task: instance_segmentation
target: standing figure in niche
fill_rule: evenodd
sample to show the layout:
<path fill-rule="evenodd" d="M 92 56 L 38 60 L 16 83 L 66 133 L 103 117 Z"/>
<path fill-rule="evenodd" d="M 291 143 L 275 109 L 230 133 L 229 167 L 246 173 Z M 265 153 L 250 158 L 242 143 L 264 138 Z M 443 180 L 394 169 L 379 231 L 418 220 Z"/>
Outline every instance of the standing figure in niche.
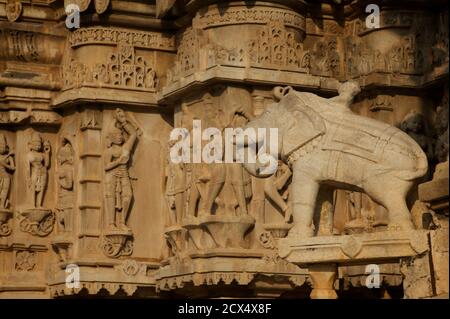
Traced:
<path fill-rule="evenodd" d="M 202 208 L 206 199 L 206 183 L 210 181 L 211 175 L 206 164 L 202 163 L 185 163 L 184 167 L 186 172 L 186 198 L 188 198 L 187 216 L 196 217 L 197 206 L 199 211 L 198 216 L 206 214 Z M 189 137 L 193 136 L 193 120 L 199 120 L 199 118 L 195 115 L 184 105 L 182 107 L 182 112 L 181 127 L 186 128 L 189 133 Z M 189 150 L 191 158 L 193 157 L 193 144 L 191 139 L 190 150 Z"/>
<path fill-rule="evenodd" d="M 114 125 L 111 129 L 107 136 L 108 142 L 107 148 L 104 155 L 105 183 L 106 191 L 105 190 L 106 200 L 106 214 L 108 227 L 112 229 L 117 228 L 128 230 L 126 223 L 133 195 L 131 183 L 128 170 L 131 154 L 137 138 L 137 130 L 127 118 L 123 110 L 116 108 Z"/>
<path fill-rule="evenodd" d="M 401 71 L 402 69 L 402 47 L 400 46 L 396 46 L 389 51 L 390 71 L 397 73 Z"/>
<path fill-rule="evenodd" d="M 180 224 L 184 214 L 185 201 L 186 181 L 186 163 L 173 163 L 170 157 L 170 149 L 177 141 L 169 141 L 168 159 L 166 169 L 166 196 L 170 213 L 169 218 L 169 225 Z"/>
<path fill-rule="evenodd" d="M 265 195 L 269 199 L 281 210 L 284 215 L 284 220 L 287 224 L 291 221 L 292 213 L 290 206 L 286 202 L 287 196 L 286 192 L 282 197 L 279 192 L 284 188 L 292 174 L 288 166 L 279 161 L 278 164 L 278 168 L 277 172 L 273 175 L 265 179 L 264 190 Z"/>
<path fill-rule="evenodd" d="M 404 118 L 401 123 L 401 129 L 416 141 L 420 146 L 426 154 L 430 161 L 433 157 L 433 151 L 430 139 L 427 134 L 426 121 L 423 115 L 412 109 Z"/>
<path fill-rule="evenodd" d="M 349 191 L 345 191 L 347 200 L 347 211 L 349 215 L 349 221 L 345 225 L 345 230 L 360 230 L 364 229 L 365 225 L 362 216 L 362 193 L 358 192 Z"/>
<path fill-rule="evenodd" d="M 11 183 L 11 178 L 8 171 L 15 171 L 14 152 L 10 151 L 7 141 L 4 135 L 0 133 L 0 209 L 8 209 L 9 205 L 8 197 Z"/>
<path fill-rule="evenodd" d="M 251 178 L 249 174 L 240 163 L 227 163 L 226 167 L 227 171 L 227 176 L 230 180 L 236 199 L 238 203 L 241 215 L 248 215 L 247 200 L 251 198 L 252 194 L 251 183 Z M 224 127 L 238 128 L 243 128 L 252 117 L 252 116 L 249 112 L 245 111 L 242 106 L 238 106 L 233 114 L 231 121 Z"/>
<path fill-rule="evenodd" d="M 57 156 L 58 168 L 57 172 L 58 198 L 57 211 L 59 212 L 58 217 L 58 223 L 61 228 L 61 231 L 71 231 L 71 225 L 72 213 L 74 202 L 74 196 L 73 189 L 74 185 L 73 170 L 73 149 L 69 141 L 64 138 L 62 138 L 60 149 Z"/>
<path fill-rule="evenodd" d="M 33 133 L 29 146 L 30 150 L 27 155 L 28 168 L 29 172 L 28 177 L 28 185 L 31 190 L 33 207 L 38 208 L 42 207 L 44 195 L 47 186 L 48 174 L 48 169 L 50 165 L 50 155 L 51 149 L 50 142 L 46 140 L 43 142 L 41 135 L 38 133 Z"/>
<path fill-rule="evenodd" d="M 210 171 L 210 178 L 208 184 L 208 189 L 206 193 L 206 197 L 204 203 L 200 209 L 200 213 L 211 214 L 215 203 L 219 205 L 218 197 L 222 190 L 226 179 L 226 169 L 227 163 L 212 163 L 207 165 Z M 222 156 L 224 155 L 225 149 L 223 123 L 224 114 L 222 106 L 219 104 L 214 104 L 212 98 L 206 99 L 207 125 L 209 127 L 213 127 L 220 128 L 222 133 Z"/>
<path fill-rule="evenodd" d="M 442 101 L 441 105 L 437 107 L 436 114 L 435 127 L 437 138 L 434 154 L 438 162 L 443 162 L 448 161 L 449 155 L 449 111 L 448 88 L 446 88 Z"/>

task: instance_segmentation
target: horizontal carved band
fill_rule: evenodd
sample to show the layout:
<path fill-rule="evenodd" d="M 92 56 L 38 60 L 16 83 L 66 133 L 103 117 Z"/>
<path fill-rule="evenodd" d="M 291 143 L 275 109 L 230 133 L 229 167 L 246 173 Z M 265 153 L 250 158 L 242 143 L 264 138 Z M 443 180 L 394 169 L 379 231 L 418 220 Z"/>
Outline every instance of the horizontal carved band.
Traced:
<path fill-rule="evenodd" d="M 294 12 L 276 8 L 249 8 L 242 6 L 235 7 L 232 7 L 226 10 L 226 12 L 222 12 L 217 8 L 212 9 L 203 14 L 200 14 L 196 19 L 196 26 L 203 29 L 225 25 L 231 25 L 248 23 L 263 24 L 270 22 L 282 22 L 284 25 L 304 30 L 306 29 L 306 25 L 305 18 L 299 14 Z"/>
<path fill-rule="evenodd" d="M 36 110 L 31 112 L 27 111 L 21 111 L 11 110 L 9 111 L 4 111 L 0 112 L 0 123 L 5 124 L 18 124 L 23 122 L 28 121 L 32 124 L 59 125 L 62 119 L 60 115 L 55 112 L 51 111 Z"/>
<path fill-rule="evenodd" d="M 89 28 L 84 28 L 74 31 L 69 38 L 69 43 L 72 48 L 89 44 L 110 44 L 115 45 L 119 43 L 130 45 L 138 48 L 162 50 L 167 51 L 175 51 L 175 39 L 173 36 L 155 32 L 129 31 L 116 29 L 97 27 L 91 27 Z"/>

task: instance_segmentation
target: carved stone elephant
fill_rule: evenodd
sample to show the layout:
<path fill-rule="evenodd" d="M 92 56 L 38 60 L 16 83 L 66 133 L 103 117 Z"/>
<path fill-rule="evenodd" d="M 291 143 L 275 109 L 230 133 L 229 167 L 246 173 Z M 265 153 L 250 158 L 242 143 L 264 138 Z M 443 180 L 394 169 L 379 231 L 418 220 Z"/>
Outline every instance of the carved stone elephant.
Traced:
<path fill-rule="evenodd" d="M 340 95 L 331 99 L 322 98 L 312 93 L 296 92 L 290 88 L 278 89 L 280 101 L 269 106 L 260 117 L 252 120 L 245 126 L 248 128 L 278 128 L 278 153 L 281 159 L 289 165 L 293 173 L 291 198 L 294 225 L 288 236 L 312 237 L 314 233 L 313 217 L 320 184 L 329 184 L 339 188 L 367 193 L 373 200 L 386 208 L 389 214 L 389 229 L 407 230 L 414 228 L 405 199 L 415 180 L 426 174 L 428 167 L 426 155 L 415 141 L 399 129 L 387 124 L 355 114 L 349 108 L 354 96 L 359 92 L 359 88 L 347 88 L 340 90 Z M 258 160 L 257 163 L 243 163 L 250 174 L 261 177 L 259 173 Z M 252 143 L 264 143 L 264 136 L 258 136 L 256 141 L 247 139 L 243 136 L 241 147 L 245 147 Z"/>

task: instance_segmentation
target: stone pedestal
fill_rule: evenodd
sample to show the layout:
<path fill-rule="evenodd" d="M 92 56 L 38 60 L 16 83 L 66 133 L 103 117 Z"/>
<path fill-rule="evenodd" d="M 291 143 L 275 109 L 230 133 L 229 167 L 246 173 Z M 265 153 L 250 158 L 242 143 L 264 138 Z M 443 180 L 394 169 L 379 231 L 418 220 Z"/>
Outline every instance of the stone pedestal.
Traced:
<path fill-rule="evenodd" d="M 412 230 L 410 231 L 388 232 L 369 233 L 353 235 L 333 236 L 324 236 L 305 238 L 290 237 L 279 240 L 278 248 L 280 257 L 299 266 L 308 268 L 313 285 L 313 290 L 310 297 L 314 299 L 336 299 L 337 295 L 333 288 L 337 270 L 336 266 L 342 266 L 360 264 L 379 264 L 389 262 L 399 262 L 404 258 L 423 256 L 428 252 L 428 231 Z"/>
<path fill-rule="evenodd" d="M 131 230 L 109 230 L 104 233 L 103 241 L 102 246 L 104 254 L 108 257 L 116 258 L 122 256 L 128 256 L 132 254 L 133 250 L 133 240 L 132 242 L 133 236 Z"/>
<path fill-rule="evenodd" d="M 21 231 L 30 233 L 35 236 L 39 236 L 41 237 L 49 235 L 52 231 L 54 226 L 55 216 L 51 209 L 41 208 L 32 208 L 25 210 L 21 213 L 19 225 Z"/>
<path fill-rule="evenodd" d="M 313 283 L 313 290 L 311 291 L 310 298 L 313 299 L 337 299 L 337 294 L 334 288 L 334 282 L 336 278 L 337 270 L 336 265 L 330 264 L 317 264 L 309 267 L 309 272 L 311 279 Z"/>
<path fill-rule="evenodd" d="M 9 219 L 13 216 L 13 214 L 10 210 L 6 209 L 0 209 L 0 236 L 7 236 L 11 234 L 12 229 L 9 223 Z"/>

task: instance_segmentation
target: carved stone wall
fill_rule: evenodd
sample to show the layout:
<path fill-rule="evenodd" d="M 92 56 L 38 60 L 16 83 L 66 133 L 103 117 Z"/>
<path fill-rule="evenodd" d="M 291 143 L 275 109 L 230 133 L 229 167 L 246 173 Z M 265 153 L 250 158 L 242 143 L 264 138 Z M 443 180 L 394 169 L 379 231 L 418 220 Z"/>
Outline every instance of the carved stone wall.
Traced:
<path fill-rule="evenodd" d="M 369 28 L 366 23 L 365 1 L 230 1 L 196 0 L 157 1 L 76 0 L 40 1 L 0 0 L 0 297 L 56 297 L 107 294 L 134 297 L 210 296 L 231 297 L 353 297 L 363 289 L 368 297 L 425 298 L 448 295 L 448 4 L 444 1 L 375 1 L 381 8 L 379 28 Z M 277 85 L 330 98 L 336 96 L 342 82 L 351 80 L 362 89 L 350 105 L 351 112 L 401 129 L 421 147 L 429 163 L 429 172 L 414 183 L 406 201 L 417 233 L 389 232 L 389 211 L 359 189 L 345 190 L 333 184 L 320 187 L 314 213 L 314 237 L 290 242 L 288 234 L 293 227 L 294 161 L 312 153 L 317 143 L 297 154 L 280 158 L 276 175 L 266 178 L 253 177 L 240 163 L 172 163 L 169 158 L 171 129 L 184 128 L 193 133 L 195 120 L 200 120 L 202 128 L 213 127 L 223 133 L 226 128 L 242 128 L 284 97 L 273 90 Z M 371 290 L 366 287 L 367 268 L 375 257 L 381 273 L 381 287 Z M 80 28 L 67 29 L 65 6 L 76 3 L 80 9 Z M 77 267 L 80 274 L 79 286 L 66 285 L 67 267 Z M 371 255 L 370 241 L 386 250 L 386 256 Z M 310 245 L 318 246 L 316 255 L 302 248 Z M 336 249 L 319 255 L 324 246 Z M 330 157 L 330 167 L 340 159 Z"/>

